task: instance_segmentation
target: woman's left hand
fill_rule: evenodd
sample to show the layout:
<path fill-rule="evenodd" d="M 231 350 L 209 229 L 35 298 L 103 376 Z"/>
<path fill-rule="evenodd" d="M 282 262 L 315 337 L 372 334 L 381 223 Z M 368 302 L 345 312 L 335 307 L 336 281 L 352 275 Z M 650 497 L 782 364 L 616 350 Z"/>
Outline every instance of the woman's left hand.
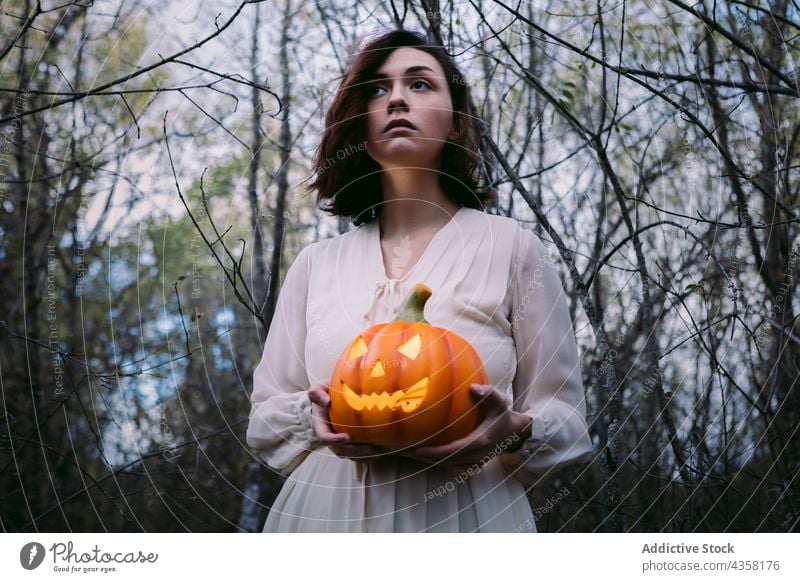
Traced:
<path fill-rule="evenodd" d="M 473 384 L 470 387 L 471 394 L 478 399 L 478 406 L 484 409 L 484 419 L 473 431 L 463 437 L 445 445 L 417 447 L 408 451 L 408 456 L 424 460 L 432 464 L 443 465 L 468 465 L 478 462 L 509 437 L 515 439 L 513 444 L 505 450 L 514 450 L 531 434 L 532 420 L 530 416 L 512 410 L 504 394 L 496 390 L 491 385 Z"/>

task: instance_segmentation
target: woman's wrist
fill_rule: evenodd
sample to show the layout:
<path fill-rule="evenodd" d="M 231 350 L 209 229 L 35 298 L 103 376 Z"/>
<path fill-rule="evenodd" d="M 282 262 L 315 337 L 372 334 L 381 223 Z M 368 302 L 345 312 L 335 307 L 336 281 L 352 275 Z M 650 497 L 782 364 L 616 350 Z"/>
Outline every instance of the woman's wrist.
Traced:
<path fill-rule="evenodd" d="M 514 429 L 510 436 L 514 440 L 514 444 L 506 450 L 512 452 L 516 451 L 522 446 L 523 442 L 532 436 L 532 426 L 533 420 L 531 416 L 523 413 L 514 412 L 513 421 Z"/>

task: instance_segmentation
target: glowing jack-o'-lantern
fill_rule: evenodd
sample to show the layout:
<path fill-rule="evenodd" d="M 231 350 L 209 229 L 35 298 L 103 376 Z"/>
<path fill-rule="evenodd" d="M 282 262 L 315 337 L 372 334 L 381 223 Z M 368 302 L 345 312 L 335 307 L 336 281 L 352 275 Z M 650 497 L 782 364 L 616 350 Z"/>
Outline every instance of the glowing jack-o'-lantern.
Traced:
<path fill-rule="evenodd" d="M 330 421 L 335 432 L 347 432 L 354 442 L 368 443 L 392 448 L 444 444 L 465 436 L 483 420 L 470 391 L 470 384 L 487 384 L 488 379 L 479 355 L 465 339 L 446 329 L 432 326 L 423 317 L 424 304 L 431 297 L 431 289 L 418 283 L 411 291 L 401 312 L 393 322 L 375 325 L 359 334 L 342 353 L 335 367 L 330 384 Z"/>

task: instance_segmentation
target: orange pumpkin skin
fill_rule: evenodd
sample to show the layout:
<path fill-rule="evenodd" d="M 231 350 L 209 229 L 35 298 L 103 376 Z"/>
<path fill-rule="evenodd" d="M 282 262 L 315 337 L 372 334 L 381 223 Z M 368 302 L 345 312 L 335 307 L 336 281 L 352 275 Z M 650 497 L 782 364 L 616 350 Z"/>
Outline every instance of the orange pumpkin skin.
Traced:
<path fill-rule="evenodd" d="M 422 308 L 431 291 L 423 285 L 417 285 L 411 292 L 404 315 L 418 310 L 417 321 L 398 320 L 373 326 L 361 333 L 341 354 L 330 382 L 330 420 L 334 431 L 348 433 L 354 442 L 374 444 L 392 448 L 445 444 L 467 435 L 483 420 L 476 401 L 470 391 L 470 384 L 488 384 L 488 379 L 479 355 L 466 340 L 451 331 L 429 325 L 421 316 Z"/>

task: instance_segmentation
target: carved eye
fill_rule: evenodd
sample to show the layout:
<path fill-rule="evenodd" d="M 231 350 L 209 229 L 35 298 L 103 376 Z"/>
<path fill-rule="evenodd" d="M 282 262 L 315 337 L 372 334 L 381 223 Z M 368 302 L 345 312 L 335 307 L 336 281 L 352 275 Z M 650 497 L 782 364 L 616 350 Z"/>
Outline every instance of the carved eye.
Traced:
<path fill-rule="evenodd" d="M 362 336 L 359 336 L 352 346 L 349 353 L 348 358 L 350 360 L 357 358 L 363 355 L 368 351 L 368 347 Z"/>
<path fill-rule="evenodd" d="M 402 344 L 397 349 L 397 351 L 406 356 L 412 360 L 415 360 L 418 356 L 421 349 L 421 334 L 417 334 Z"/>

